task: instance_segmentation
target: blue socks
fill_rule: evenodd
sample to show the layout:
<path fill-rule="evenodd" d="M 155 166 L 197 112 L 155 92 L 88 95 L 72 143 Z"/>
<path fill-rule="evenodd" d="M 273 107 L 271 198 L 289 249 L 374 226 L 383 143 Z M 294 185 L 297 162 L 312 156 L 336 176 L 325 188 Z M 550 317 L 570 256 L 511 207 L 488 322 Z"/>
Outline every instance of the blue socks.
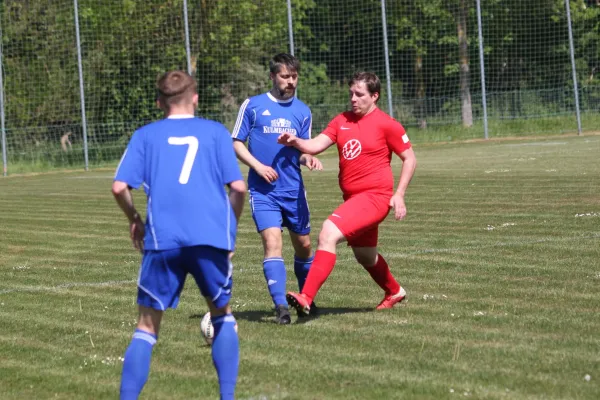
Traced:
<path fill-rule="evenodd" d="M 211 319 L 215 334 L 212 345 L 212 354 L 213 362 L 217 372 L 220 389 L 220 400 L 233 400 L 238 373 L 239 359 L 239 344 L 236 326 L 238 326 L 234 317 L 231 313 L 217 317 L 212 317 Z"/>
<path fill-rule="evenodd" d="M 299 291 L 302 292 L 307 276 L 311 266 L 314 259 L 314 254 L 307 259 L 301 259 L 295 256 L 294 259 L 294 271 L 298 281 Z"/>
<path fill-rule="evenodd" d="M 267 282 L 269 292 L 275 305 L 283 305 L 288 306 L 286 298 L 286 271 L 283 258 L 277 257 L 265 258 L 263 262 L 263 270 L 265 278 Z"/>
<path fill-rule="evenodd" d="M 143 388 L 148 378 L 150 367 L 152 351 L 153 347 L 157 340 L 157 336 L 137 328 L 133 335 L 132 340 L 125 353 L 121 379 L 120 396 L 120 400 L 133 400 L 137 399 Z"/>
<path fill-rule="evenodd" d="M 274 305 L 288 305 L 287 301 L 285 297 L 286 293 L 286 271 L 283 259 L 278 257 L 274 257 L 270 258 L 265 258 L 263 262 L 263 269 L 265 278 L 268 286 L 269 292 L 273 300 Z M 298 282 L 299 290 L 302 291 L 305 282 L 312 263 L 314 259 L 314 255 L 306 259 L 301 259 L 297 257 L 294 257 L 294 271 Z"/>
<path fill-rule="evenodd" d="M 212 346 L 212 354 L 213 362 L 217 372 L 219 383 L 221 400 L 233 400 L 237 380 L 239 364 L 239 345 L 236 319 L 230 314 L 211 318 L 215 334 Z M 131 342 L 125 353 L 121 379 L 120 394 L 120 400 L 137 400 L 148 378 L 153 347 L 157 340 L 157 336 L 140 329 L 136 329 Z"/>

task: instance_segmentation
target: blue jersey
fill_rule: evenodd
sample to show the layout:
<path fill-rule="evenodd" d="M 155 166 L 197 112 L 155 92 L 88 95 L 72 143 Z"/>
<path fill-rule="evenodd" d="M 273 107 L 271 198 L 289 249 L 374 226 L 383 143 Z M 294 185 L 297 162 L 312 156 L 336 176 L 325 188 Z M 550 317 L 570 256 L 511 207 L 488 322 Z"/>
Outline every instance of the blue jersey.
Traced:
<path fill-rule="evenodd" d="M 116 171 L 115 180 L 124 182 L 137 190 L 143 183 L 147 196 L 147 214 L 144 244 L 146 250 L 163 250 L 200 245 L 204 245 L 226 250 L 234 250 L 237 223 L 225 188 L 226 184 L 243 179 L 235 155 L 228 130 L 220 123 L 189 116 L 176 116 L 161 120 L 142 127 L 134 133 Z"/>
<path fill-rule="evenodd" d="M 248 177 L 248 185 L 251 190 L 267 193 L 272 191 L 294 193 L 304 190 L 299 161 L 301 154 L 297 149 L 276 143 L 278 136 L 283 133 L 289 133 L 304 139 L 311 139 L 312 116 L 309 107 L 295 97 L 288 100 L 278 100 L 269 93 L 265 93 L 260 95 L 249 98 L 241 105 L 232 136 L 233 140 L 248 141 L 248 148 L 251 154 L 264 165 L 270 166 L 278 173 L 279 178 L 272 183 L 266 181 L 251 168 Z"/>

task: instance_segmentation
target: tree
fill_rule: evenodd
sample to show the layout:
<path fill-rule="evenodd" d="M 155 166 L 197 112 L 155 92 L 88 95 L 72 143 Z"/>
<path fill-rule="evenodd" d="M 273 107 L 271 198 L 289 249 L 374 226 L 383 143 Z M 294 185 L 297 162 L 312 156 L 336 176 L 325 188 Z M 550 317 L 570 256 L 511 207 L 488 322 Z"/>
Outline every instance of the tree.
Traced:
<path fill-rule="evenodd" d="M 472 107 L 469 80 L 469 60 L 468 49 L 467 26 L 467 21 L 468 9 L 465 0 L 460 0 L 455 10 L 455 18 L 457 27 L 458 37 L 460 76 L 460 89 L 461 101 L 462 123 L 464 127 L 469 127 L 473 126 Z"/>

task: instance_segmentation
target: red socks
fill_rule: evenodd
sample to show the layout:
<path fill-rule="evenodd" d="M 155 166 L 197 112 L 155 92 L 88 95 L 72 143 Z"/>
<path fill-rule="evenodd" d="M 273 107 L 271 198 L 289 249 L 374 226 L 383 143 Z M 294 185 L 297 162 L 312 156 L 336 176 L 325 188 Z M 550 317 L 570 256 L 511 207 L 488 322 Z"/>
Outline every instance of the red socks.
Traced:
<path fill-rule="evenodd" d="M 386 295 L 391 295 L 396 294 L 400 291 L 400 286 L 391 273 L 388 265 L 384 258 L 379 253 L 377 263 L 373 266 L 368 268 L 363 266 L 367 271 L 375 282 L 384 290 Z"/>
<path fill-rule="evenodd" d="M 302 294 L 306 295 L 311 302 L 315 298 L 317 293 L 325 281 L 331 273 L 334 267 L 336 260 L 336 254 L 321 250 L 317 250 L 303 287 Z"/>
<path fill-rule="evenodd" d="M 314 260 L 310 269 L 303 288 L 302 293 L 312 302 L 321 287 L 333 270 L 336 260 L 336 254 L 321 250 L 317 250 L 315 254 Z M 385 291 L 386 295 L 390 295 L 397 294 L 400 290 L 400 286 L 391 273 L 388 265 L 384 258 L 379 253 L 377 262 L 373 267 L 365 268 L 375 282 Z"/>

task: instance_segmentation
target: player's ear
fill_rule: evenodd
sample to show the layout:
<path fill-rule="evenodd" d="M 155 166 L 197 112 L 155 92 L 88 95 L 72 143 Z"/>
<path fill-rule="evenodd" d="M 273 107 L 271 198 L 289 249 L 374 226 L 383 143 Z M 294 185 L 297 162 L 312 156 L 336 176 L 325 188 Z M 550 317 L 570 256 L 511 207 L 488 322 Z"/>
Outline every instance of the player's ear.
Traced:
<path fill-rule="evenodd" d="M 157 107 L 163 111 L 164 113 L 168 113 L 169 112 L 169 108 L 168 105 L 164 104 L 164 103 L 161 99 L 161 97 L 159 97 L 156 101 L 156 103 Z"/>
<path fill-rule="evenodd" d="M 192 101 L 194 108 L 197 108 L 198 104 L 198 99 L 199 97 L 197 93 L 193 95 Z"/>

